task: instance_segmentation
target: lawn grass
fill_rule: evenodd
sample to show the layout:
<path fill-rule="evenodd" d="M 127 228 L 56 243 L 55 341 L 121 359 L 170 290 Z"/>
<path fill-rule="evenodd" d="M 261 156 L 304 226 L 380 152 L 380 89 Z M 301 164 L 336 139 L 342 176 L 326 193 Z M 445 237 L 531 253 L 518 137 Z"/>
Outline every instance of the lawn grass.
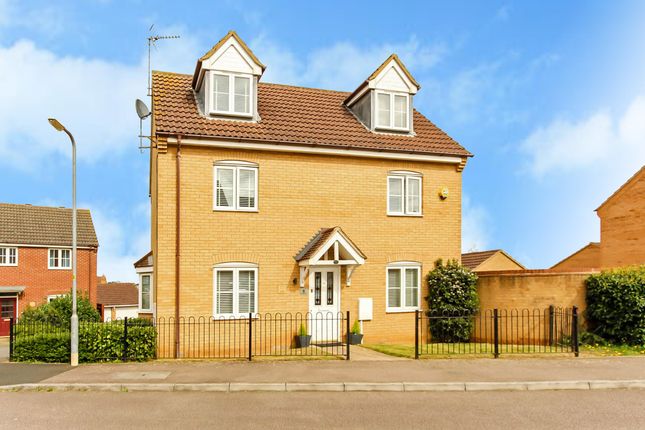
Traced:
<path fill-rule="evenodd" d="M 459 343 L 453 344 L 437 343 L 423 346 L 420 351 L 420 358 L 488 358 L 493 357 L 494 345 L 485 343 Z M 580 356 L 645 356 L 645 346 L 609 345 L 580 345 Z M 518 345 L 499 345 L 500 357 L 509 356 L 537 357 L 552 356 L 574 356 L 571 352 L 562 351 L 555 347 L 549 350 L 546 346 Z M 399 357 L 414 358 L 414 345 L 404 344 L 370 344 L 361 346 L 386 354 Z"/>

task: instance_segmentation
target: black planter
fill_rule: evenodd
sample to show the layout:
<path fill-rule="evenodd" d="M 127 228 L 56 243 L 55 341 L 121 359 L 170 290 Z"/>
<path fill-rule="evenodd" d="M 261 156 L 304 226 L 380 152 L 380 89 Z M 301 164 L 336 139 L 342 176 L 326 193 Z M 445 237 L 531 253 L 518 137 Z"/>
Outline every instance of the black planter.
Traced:
<path fill-rule="evenodd" d="M 363 335 L 364 334 L 354 334 L 350 333 L 349 336 L 349 343 L 352 345 L 359 345 L 362 343 Z"/>
<path fill-rule="evenodd" d="M 302 336 L 298 335 L 296 337 L 296 345 L 298 348 L 302 348 L 309 347 L 311 339 L 311 335 L 306 335 Z"/>

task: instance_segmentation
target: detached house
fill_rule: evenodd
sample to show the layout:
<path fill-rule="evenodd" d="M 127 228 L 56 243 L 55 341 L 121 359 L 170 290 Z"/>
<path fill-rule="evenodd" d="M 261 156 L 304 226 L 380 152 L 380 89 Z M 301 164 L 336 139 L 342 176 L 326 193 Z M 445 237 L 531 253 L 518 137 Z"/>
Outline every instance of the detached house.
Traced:
<path fill-rule="evenodd" d="M 67 208 L 47 207 L 27 205 L 0 203 L 0 336 L 8 335 L 8 324 L 2 322 L 7 319 L 18 317 L 26 308 L 39 305 L 71 291 L 72 283 L 72 210 Z M 77 287 L 80 294 L 84 294 L 96 305 L 97 267 L 98 242 L 89 210 L 79 209 L 77 213 L 78 228 L 77 247 Z"/>
<path fill-rule="evenodd" d="M 458 259 L 461 254 L 461 206 L 462 170 L 471 154 L 413 107 L 420 86 L 396 55 L 391 55 L 351 93 L 262 82 L 264 66 L 235 32 L 230 32 L 199 60 L 192 75 L 154 71 L 152 77 L 152 135 L 155 145 L 151 151 L 152 263 L 152 310 L 157 317 L 221 316 L 247 318 L 249 313 L 349 312 L 355 320 L 361 298 L 365 338 L 372 342 L 410 338 L 414 321 L 410 313 L 425 307 L 426 286 L 423 279 L 437 258 Z"/>

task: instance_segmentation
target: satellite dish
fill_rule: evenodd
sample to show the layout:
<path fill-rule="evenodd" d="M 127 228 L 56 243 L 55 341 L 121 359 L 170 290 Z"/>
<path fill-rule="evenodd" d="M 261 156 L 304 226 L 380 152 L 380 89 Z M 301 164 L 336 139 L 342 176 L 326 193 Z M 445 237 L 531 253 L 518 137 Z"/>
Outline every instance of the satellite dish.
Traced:
<path fill-rule="evenodd" d="M 135 103 L 135 106 L 137 114 L 141 120 L 151 115 L 150 111 L 146 105 L 142 100 L 138 99 L 137 99 Z"/>

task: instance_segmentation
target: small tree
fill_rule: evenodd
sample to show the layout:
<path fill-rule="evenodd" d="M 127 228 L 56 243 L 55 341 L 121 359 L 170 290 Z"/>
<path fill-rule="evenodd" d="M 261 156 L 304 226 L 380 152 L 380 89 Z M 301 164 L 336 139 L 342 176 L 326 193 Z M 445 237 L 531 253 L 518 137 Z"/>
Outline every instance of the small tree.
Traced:
<path fill-rule="evenodd" d="M 20 317 L 20 322 L 28 323 L 33 322 L 46 323 L 65 327 L 70 325 L 72 310 L 72 299 L 71 294 L 67 294 L 57 298 L 48 303 L 32 308 L 27 308 Z M 77 312 L 79 321 L 97 322 L 100 321 L 100 315 L 86 296 L 77 295 Z"/>
<path fill-rule="evenodd" d="M 429 307 L 429 315 L 439 317 L 430 319 L 430 331 L 433 339 L 440 342 L 466 342 L 470 340 L 473 327 L 472 316 L 478 311 L 479 301 L 476 288 L 477 278 L 475 274 L 455 260 L 448 261 L 444 266 L 444 262 L 440 259 L 435 262 L 435 268 L 427 276 L 429 291 L 427 299 Z"/>

